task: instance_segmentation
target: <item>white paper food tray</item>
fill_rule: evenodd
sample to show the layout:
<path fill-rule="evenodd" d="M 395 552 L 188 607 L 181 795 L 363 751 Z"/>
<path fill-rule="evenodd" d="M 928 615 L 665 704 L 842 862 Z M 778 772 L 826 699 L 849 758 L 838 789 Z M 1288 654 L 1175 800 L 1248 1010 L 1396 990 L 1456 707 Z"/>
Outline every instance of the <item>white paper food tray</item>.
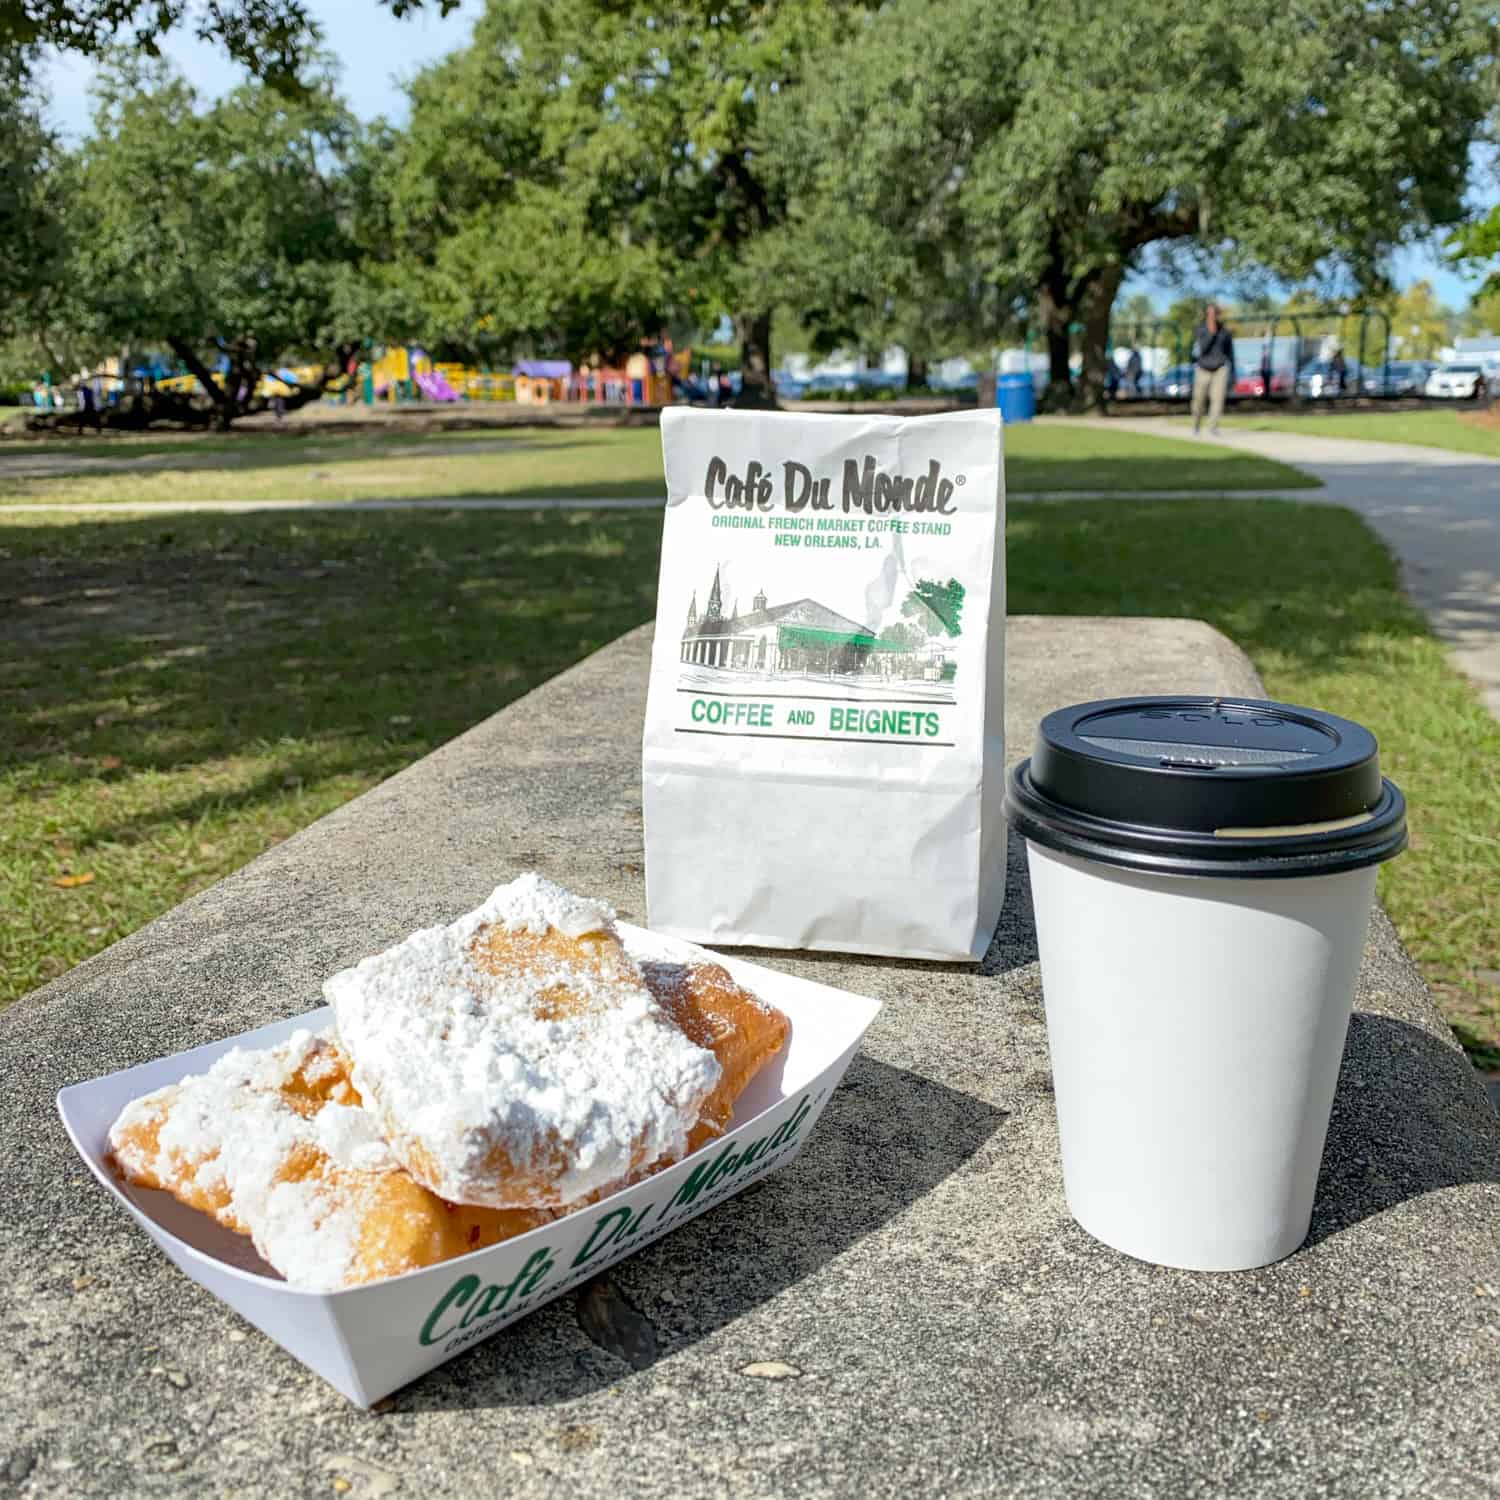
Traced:
<path fill-rule="evenodd" d="M 728 1133 L 667 1170 L 565 1218 L 492 1247 L 373 1284 L 327 1293 L 292 1288 L 258 1257 L 250 1241 L 162 1193 L 125 1184 L 106 1163 L 109 1128 L 127 1102 L 208 1067 L 233 1046 L 270 1047 L 300 1027 L 319 1029 L 333 1021 L 329 1007 L 64 1089 L 58 1095 L 59 1111 L 71 1140 L 94 1174 L 182 1270 L 352 1400 L 366 1407 L 794 1159 L 804 1144 L 880 1003 L 730 957 L 714 954 L 735 979 L 784 1013 L 790 1021 L 789 1043 L 740 1096 Z M 651 934 L 651 957 L 704 956 L 702 949 Z M 626 947 L 646 936 L 640 929 L 618 924 Z"/>

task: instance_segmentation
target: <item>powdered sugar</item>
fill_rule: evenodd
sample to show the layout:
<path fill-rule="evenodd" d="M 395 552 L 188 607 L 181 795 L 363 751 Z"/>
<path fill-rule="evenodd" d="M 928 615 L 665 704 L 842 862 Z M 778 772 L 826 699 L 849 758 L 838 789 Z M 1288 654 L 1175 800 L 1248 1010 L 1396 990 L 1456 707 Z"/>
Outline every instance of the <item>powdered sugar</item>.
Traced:
<path fill-rule="evenodd" d="M 386 1172 L 399 1169 L 399 1165 L 380 1132 L 378 1123 L 370 1112 L 361 1107 L 327 1103 L 314 1118 L 313 1123 L 318 1144 L 334 1161 L 364 1172 Z"/>
<path fill-rule="evenodd" d="M 611 911 L 530 873 L 496 890 L 481 907 L 445 927 L 431 927 L 331 978 L 324 986 L 361 1095 L 377 1114 L 396 1155 L 418 1180 L 448 1199 L 497 1207 L 568 1206 L 667 1155 L 679 1153 L 721 1071 L 712 1053 L 691 1043 L 654 1002 L 632 961 L 616 945 Z M 490 926 L 543 939 L 550 932 L 585 941 L 571 951 L 564 944 L 543 963 L 485 966 L 481 947 Z"/>
<path fill-rule="evenodd" d="M 615 913 L 607 904 L 575 894 L 534 872 L 526 872 L 509 883 L 496 888 L 480 907 L 460 918 L 447 929 L 464 942 L 484 926 L 497 923 L 509 929 L 541 934 L 552 928 L 569 938 L 579 938 L 594 932 L 613 932 Z"/>
<path fill-rule="evenodd" d="M 330 1042 L 301 1029 L 276 1048 L 252 1051 L 234 1048 L 207 1070 L 128 1104 L 110 1131 L 111 1146 L 124 1169 L 134 1177 L 193 1184 L 200 1193 L 228 1199 L 228 1216 L 249 1232 L 260 1254 L 292 1283 L 318 1290 L 334 1290 L 349 1281 L 362 1220 L 358 1180 L 397 1168 L 383 1144 L 375 1121 L 362 1109 L 330 1103 L 305 1116 L 281 1092 Z M 288 1167 L 310 1148 L 325 1156 L 316 1170 L 288 1177 Z M 152 1124 L 158 1121 L 155 1154 L 147 1149 Z"/>

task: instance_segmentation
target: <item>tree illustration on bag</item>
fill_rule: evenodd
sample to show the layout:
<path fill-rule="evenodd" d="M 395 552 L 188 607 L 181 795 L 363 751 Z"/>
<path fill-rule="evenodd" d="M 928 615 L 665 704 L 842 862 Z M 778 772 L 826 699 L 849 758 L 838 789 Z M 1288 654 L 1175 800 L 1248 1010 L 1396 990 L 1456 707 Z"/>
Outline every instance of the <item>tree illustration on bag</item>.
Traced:
<path fill-rule="evenodd" d="M 919 579 L 902 606 L 902 613 L 906 618 L 915 619 L 930 638 L 943 633 L 955 638 L 960 634 L 962 609 L 965 595 L 964 585 L 951 577 L 946 584 L 930 579 Z"/>

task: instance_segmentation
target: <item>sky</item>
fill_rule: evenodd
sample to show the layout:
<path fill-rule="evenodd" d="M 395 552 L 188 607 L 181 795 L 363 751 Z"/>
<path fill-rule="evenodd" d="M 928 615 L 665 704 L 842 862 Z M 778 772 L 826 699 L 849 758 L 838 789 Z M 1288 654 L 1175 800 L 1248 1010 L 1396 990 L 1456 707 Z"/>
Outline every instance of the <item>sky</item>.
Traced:
<path fill-rule="evenodd" d="M 447 18 L 424 12 L 399 21 L 374 0 L 310 0 L 309 8 L 324 28 L 324 44 L 341 61 L 340 89 L 356 114 L 366 120 L 382 115 L 400 125 L 406 120 L 406 99 L 399 85 L 420 67 L 467 43 L 484 0 L 465 0 Z M 53 55 L 46 63 L 44 79 L 48 95 L 50 124 L 74 142 L 86 134 L 90 109 L 87 92 L 93 66 L 79 57 Z M 1456 308 L 1466 305 L 1484 274 L 1461 275 L 1446 263 L 1439 240 L 1399 250 L 1393 261 L 1393 276 L 1400 289 L 1425 278 L 1433 284 L 1441 301 Z M 202 43 L 181 29 L 167 38 L 162 50 L 178 64 L 205 96 L 216 96 L 240 81 L 241 73 L 216 47 Z M 1196 280 L 1182 286 L 1146 269 L 1127 278 L 1122 294 L 1144 291 L 1162 308 L 1183 294 L 1232 296 L 1233 290 L 1211 280 Z M 1475 161 L 1482 181 L 1471 198 L 1476 207 L 1486 209 L 1500 197 L 1500 175 L 1493 161 Z"/>
<path fill-rule="evenodd" d="M 341 62 L 340 91 L 356 114 L 367 121 L 381 114 L 399 124 L 406 120 L 406 99 L 399 84 L 427 64 L 468 43 L 483 0 L 464 0 L 456 11 L 441 19 L 432 7 L 400 21 L 375 0 L 310 0 L 308 8 L 323 28 L 325 45 Z M 74 142 L 86 133 L 91 115 L 87 89 L 94 71 L 90 62 L 74 55 L 51 54 L 45 63 L 44 82 L 49 100 L 49 123 Z M 161 48 L 206 97 L 216 97 L 241 81 L 244 74 L 218 47 L 198 41 L 189 30 L 180 28 L 166 38 Z"/>

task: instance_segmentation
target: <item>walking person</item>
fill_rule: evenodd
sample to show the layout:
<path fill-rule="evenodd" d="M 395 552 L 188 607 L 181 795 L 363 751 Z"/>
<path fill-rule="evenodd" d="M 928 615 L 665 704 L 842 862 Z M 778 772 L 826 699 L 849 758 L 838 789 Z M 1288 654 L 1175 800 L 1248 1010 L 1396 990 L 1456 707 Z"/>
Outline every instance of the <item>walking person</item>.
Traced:
<path fill-rule="evenodd" d="M 1217 304 L 1209 303 L 1205 309 L 1204 318 L 1195 331 L 1193 347 L 1194 374 L 1191 404 L 1194 435 L 1200 432 L 1205 405 L 1208 409 L 1211 435 L 1217 434 L 1232 374 L 1234 361 L 1232 336 L 1223 324 Z"/>
<path fill-rule="evenodd" d="M 76 396 L 79 417 L 78 426 L 81 433 L 86 423 L 92 424 L 96 433 L 102 434 L 102 418 L 94 388 L 85 380 L 77 385 Z"/>
<path fill-rule="evenodd" d="M 1347 364 L 1341 346 L 1336 346 L 1329 361 L 1329 379 L 1335 395 L 1340 397 L 1344 394 L 1347 381 Z"/>

